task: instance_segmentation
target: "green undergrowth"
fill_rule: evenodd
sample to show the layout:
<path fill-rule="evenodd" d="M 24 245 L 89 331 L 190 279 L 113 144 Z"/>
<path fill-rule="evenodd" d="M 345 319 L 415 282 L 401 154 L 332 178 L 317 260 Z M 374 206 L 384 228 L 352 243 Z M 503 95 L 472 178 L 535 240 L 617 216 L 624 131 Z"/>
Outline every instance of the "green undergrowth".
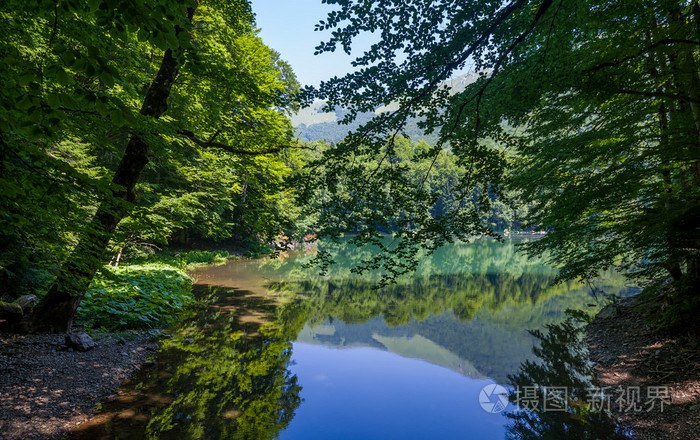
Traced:
<path fill-rule="evenodd" d="M 96 276 L 82 301 L 78 310 L 78 323 L 87 327 L 113 330 L 156 327 L 164 325 L 176 319 L 185 307 L 195 303 L 192 293 L 192 279 L 180 268 L 160 263 L 152 263 L 140 265 L 129 265 L 117 267 L 105 266 Z"/>
<path fill-rule="evenodd" d="M 130 264 L 161 264 L 177 268 L 181 270 L 191 270 L 197 267 L 216 264 L 223 264 L 228 261 L 242 259 L 243 256 L 232 254 L 224 250 L 214 251 L 198 250 L 186 251 L 164 250 L 160 252 L 146 256 L 132 259 L 127 262 Z"/>
<path fill-rule="evenodd" d="M 188 251 L 165 250 L 154 254 L 130 259 L 118 267 L 106 266 L 99 271 L 82 301 L 78 310 L 77 323 L 92 331 L 101 329 L 113 331 L 161 327 L 177 319 L 186 307 L 196 303 L 192 290 L 193 281 L 185 272 L 201 266 L 223 264 L 229 261 L 258 255 L 235 255 L 223 250 L 217 251 L 194 250 Z"/>

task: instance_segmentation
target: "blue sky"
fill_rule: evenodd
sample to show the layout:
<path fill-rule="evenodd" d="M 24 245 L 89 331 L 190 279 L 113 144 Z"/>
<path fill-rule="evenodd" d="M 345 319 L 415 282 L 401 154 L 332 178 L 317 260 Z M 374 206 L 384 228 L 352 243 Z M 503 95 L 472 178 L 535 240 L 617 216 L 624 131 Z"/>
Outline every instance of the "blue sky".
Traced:
<path fill-rule="evenodd" d="M 251 4 L 256 15 L 256 23 L 260 31 L 260 35 L 266 44 L 280 53 L 283 59 L 289 62 L 295 72 L 300 83 L 308 85 L 318 85 L 320 81 L 335 76 L 341 76 L 352 69 L 351 62 L 352 58 L 346 55 L 341 51 L 314 56 L 314 49 L 321 41 L 326 40 L 330 32 L 318 32 L 314 31 L 315 24 L 326 17 L 327 13 L 332 9 L 330 5 L 322 4 L 320 0 L 252 0 Z"/>
<path fill-rule="evenodd" d="M 337 6 L 324 4 L 319 0 L 251 0 L 252 8 L 256 15 L 256 25 L 265 44 L 279 52 L 284 60 L 290 64 L 297 76 L 298 81 L 303 85 L 317 86 L 321 81 L 336 76 L 341 76 L 352 70 L 351 61 L 355 58 L 347 55 L 340 49 L 335 52 L 314 56 L 315 47 L 322 41 L 328 40 L 331 31 L 314 31 L 315 25 L 321 20 L 325 19 L 329 11 Z M 378 37 L 370 35 L 360 35 L 353 44 L 355 57 L 370 46 L 373 40 Z M 452 73 L 452 77 L 474 70 L 471 60 L 465 68 Z"/>

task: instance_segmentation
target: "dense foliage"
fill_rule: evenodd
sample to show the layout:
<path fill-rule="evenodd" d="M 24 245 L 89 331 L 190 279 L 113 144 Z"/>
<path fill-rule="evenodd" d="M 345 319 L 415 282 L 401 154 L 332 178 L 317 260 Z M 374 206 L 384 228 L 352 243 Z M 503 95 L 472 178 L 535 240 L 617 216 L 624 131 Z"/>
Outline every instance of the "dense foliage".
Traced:
<path fill-rule="evenodd" d="M 297 85 L 289 67 L 257 37 L 248 2 L 100 2 L 81 3 L 64 0 L 53 2 L 4 1 L 0 10 L 0 82 L 0 210 L 0 259 L 2 295 L 11 298 L 27 291 L 48 293 L 38 307 L 38 328 L 48 313 L 67 316 L 64 321 L 46 324 L 55 328 L 65 327 L 96 271 L 107 261 L 118 263 L 123 256 L 145 247 L 154 249 L 175 239 L 184 244 L 194 239 L 268 242 L 291 224 L 295 211 L 282 183 L 295 161 L 293 152 L 279 152 L 290 145 L 293 130 L 283 110 L 292 106 Z"/>
<path fill-rule="evenodd" d="M 385 234 L 400 232 L 410 220 L 413 210 L 409 204 L 391 204 L 392 183 L 379 184 L 374 187 L 367 204 L 356 203 L 358 197 L 365 197 L 353 177 L 342 175 L 327 187 L 320 187 L 308 198 L 303 200 L 302 205 L 305 209 L 304 223 L 309 233 L 319 233 L 323 235 L 332 235 L 338 230 L 362 234 L 370 230 Z M 451 214 L 458 205 L 472 207 L 478 203 L 478 194 L 474 194 L 470 200 L 459 200 L 453 188 L 465 176 L 467 169 L 451 151 L 445 149 L 434 159 L 424 159 L 432 147 L 425 141 L 416 142 L 403 136 L 395 136 L 391 161 L 395 169 L 395 177 L 415 187 L 421 186 L 435 198 L 432 204 L 424 214 L 427 219 L 439 219 Z M 528 204 L 522 202 L 515 191 L 510 191 L 497 198 L 495 194 L 489 194 L 490 209 L 479 213 L 479 220 L 495 231 L 508 234 L 512 231 L 523 231 L 522 222 L 527 213 Z M 307 144 L 312 148 L 304 154 L 304 162 L 316 163 L 325 155 L 341 147 L 321 141 Z M 354 165 L 358 173 L 369 174 L 380 164 L 382 158 L 369 158 Z M 302 186 L 307 175 L 303 167 L 293 178 Z M 324 176 L 334 171 L 321 165 L 313 172 Z"/>
<path fill-rule="evenodd" d="M 300 155 L 285 111 L 296 106 L 299 88 L 288 65 L 258 39 L 249 1 L 157 2 L 24 2 L 8 0 L 0 8 L 0 110 L 0 281 L 6 298 L 29 292 L 45 293 L 30 324 L 33 329 L 66 330 L 93 277 L 106 262 L 116 263 L 173 242 L 190 246 L 205 240 L 268 243 L 293 230 L 336 238 L 343 232 L 356 232 L 355 244 L 372 244 L 385 252 L 381 256 L 358 261 L 358 272 L 381 268 L 393 279 L 416 268 L 421 247 L 432 251 L 448 241 L 522 228 L 547 230 L 545 238 L 524 246 L 530 253 L 547 256 L 561 267 L 562 279 L 589 279 L 614 264 L 654 283 L 647 291 L 663 293 L 665 325 L 686 322 L 700 309 L 700 153 L 700 76 L 698 72 L 700 6 L 696 0 L 593 1 L 515 0 L 510 1 L 326 0 L 332 9 L 318 29 L 334 31 L 316 51 L 350 50 L 356 35 L 375 32 L 379 40 L 354 61 L 359 70 L 306 90 L 305 99 L 321 99 L 353 131 L 337 144 L 312 143 L 313 153 Z M 421 132 L 435 143 L 411 143 L 402 134 Z M 448 79 L 467 68 L 478 72 L 456 85 Z M 330 264 L 330 254 L 319 251 L 319 261 Z M 395 236 L 388 245 L 381 238 L 387 231 Z M 290 186 L 284 182 L 291 173 L 298 173 Z M 306 216 L 300 221 L 300 206 L 308 207 Z"/>
<path fill-rule="evenodd" d="M 334 31 L 316 51 L 350 50 L 357 34 L 375 32 L 381 38 L 354 61 L 359 70 L 306 91 L 310 98 L 326 100 L 328 110 L 338 107 L 348 109 L 346 121 L 380 106 L 395 106 L 360 126 L 310 167 L 308 192 L 344 184 L 356 189 L 352 203 L 330 208 L 336 217 L 366 211 L 403 209 L 402 228 L 396 233 L 399 244 L 384 259 L 387 265 L 397 265 L 396 258 L 415 254 L 415 240 L 430 240 L 432 244 L 490 231 L 480 217 L 507 188 L 522 192 L 523 199 L 535 203 L 527 224 L 546 229 L 546 237 L 526 247 L 534 254 L 548 253 L 562 268 L 561 277 L 586 279 L 613 264 L 633 270 L 638 276 L 659 281 L 665 296 L 667 323 L 689 321 L 700 308 L 700 189 L 700 78 L 698 71 L 700 4 L 689 0 L 550 1 L 546 0 L 480 1 L 383 0 L 377 2 L 326 0 L 334 8 L 317 27 Z M 429 167 L 419 185 L 402 175 L 395 161 L 397 136 L 411 118 L 418 118 L 426 133 L 439 133 L 438 143 L 419 157 L 438 161 L 448 146 L 466 172 L 450 189 L 456 203 L 438 218 L 426 215 L 439 200 L 424 184 L 435 172 Z M 479 72 L 479 79 L 455 94 L 443 82 L 466 66 Z M 368 228 L 358 242 L 377 244 L 376 230 Z M 324 174 L 314 174 L 315 166 L 325 168 Z M 403 258 L 411 267 L 417 261 Z"/>
<path fill-rule="evenodd" d="M 93 280 L 78 309 L 79 322 L 90 327 L 99 327 L 108 329 L 150 327 L 161 326 L 176 319 L 184 307 L 194 302 L 191 292 L 192 280 L 183 272 L 166 265 L 151 264 L 147 265 L 104 268 Z"/>

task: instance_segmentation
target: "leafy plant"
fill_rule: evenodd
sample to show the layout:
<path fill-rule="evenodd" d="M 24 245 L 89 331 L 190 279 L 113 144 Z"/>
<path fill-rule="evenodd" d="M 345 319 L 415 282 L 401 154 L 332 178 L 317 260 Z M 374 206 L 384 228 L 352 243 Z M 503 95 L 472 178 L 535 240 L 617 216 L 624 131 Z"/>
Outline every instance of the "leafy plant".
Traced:
<path fill-rule="evenodd" d="M 371 264 L 415 268 L 418 241 L 434 244 L 490 232 L 499 226 L 483 217 L 510 189 L 531 205 L 523 224 L 548 233 L 523 247 L 532 255 L 545 255 L 561 268 L 561 279 L 589 279 L 614 265 L 641 279 L 670 279 L 674 287 L 669 293 L 678 313 L 691 320 L 700 310 L 700 301 L 685 300 L 700 293 L 700 106 L 698 52 L 700 5 L 697 1 L 661 0 L 578 0 L 448 1 L 418 0 L 396 1 L 326 0 L 334 8 L 316 27 L 331 34 L 316 49 L 318 54 L 342 49 L 349 54 L 360 35 L 379 35 L 375 43 L 353 60 L 354 71 L 307 89 L 308 100 L 325 100 L 324 110 L 346 109 L 345 126 L 380 107 L 388 108 L 356 128 L 312 164 L 324 167 L 325 173 L 310 171 L 304 188 L 311 194 L 325 190 L 334 195 L 327 210 L 342 220 L 369 214 L 405 212 L 395 246 Z M 416 117 L 425 133 L 437 133 L 439 143 L 420 157 L 438 162 L 448 148 L 465 171 L 450 187 L 458 203 L 438 217 L 423 215 L 438 201 L 429 184 L 432 176 L 439 174 L 431 167 L 424 171 L 420 186 L 405 178 L 396 164 L 399 136 Z M 451 91 L 445 82 L 465 68 L 477 72 L 478 78 L 458 91 Z M 347 223 L 330 221 L 318 234 L 333 237 L 348 230 Z M 339 199 L 334 193 L 342 184 L 354 189 L 353 198 Z M 378 245 L 378 235 L 368 229 L 360 244 Z"/>
<path fill-rule="evenodd" d="M 195 302 L 191 291 L 192 281 L 182 270 L 161 264 L 146 264 L 117 267 L 104 267 L 94 279 L 78 309 L 78 321 L 89 326 L 102 326 L 109 329 L 152 327 L 163 325 L 177 317 L 183 308 Z"/>

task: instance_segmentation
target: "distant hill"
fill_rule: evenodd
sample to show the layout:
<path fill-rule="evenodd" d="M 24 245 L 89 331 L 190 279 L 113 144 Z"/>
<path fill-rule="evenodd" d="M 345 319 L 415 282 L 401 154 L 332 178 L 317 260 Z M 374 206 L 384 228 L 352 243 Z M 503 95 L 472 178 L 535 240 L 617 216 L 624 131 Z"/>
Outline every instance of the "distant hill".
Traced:
<path fill-rule="evenodd" d="M 370 112 L 358 114 L 357 118 L 350 125 L 341 125 L 336 122 L 345 115 L 345 110 L 337 107 L 334 112 L 326 113 L 321 111 L 324 101 L 315 101 L 312 105 L 299 111 L 290 118 L 293 125 L 296 129 L 296 135 L 303 141 L 325 140 L 329 142 L 337 142 L 343 139 L 349 131 L 354 130 L 366 123 L 378 113 L 397 110 L 397 103 L 381 107 L 374 112 Z M 423 140 L 432 145 L 437 142 L 437 133 L 426 135 L 417 125 L 418 120 L 413 118 L 408 121 L 404 131 L 407 136 L 416 141 Z M 444 83 L 451 88 L 453 93 L 461 92 L 470 84 L 478 79 L 478 74 L 473 72 L 459 76 Z"/>

